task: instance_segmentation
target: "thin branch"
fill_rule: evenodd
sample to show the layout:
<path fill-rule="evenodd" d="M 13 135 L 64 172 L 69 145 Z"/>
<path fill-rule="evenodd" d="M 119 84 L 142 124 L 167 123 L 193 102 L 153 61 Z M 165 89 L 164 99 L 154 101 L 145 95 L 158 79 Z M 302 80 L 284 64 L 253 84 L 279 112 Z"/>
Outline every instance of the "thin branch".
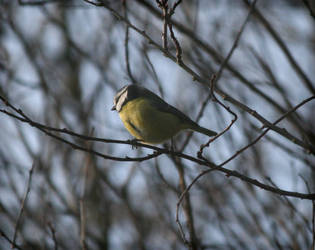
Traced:
<path fill-rule="evenodd" d="M 312 206 L 312 233 L 313 237 L 312 244 L 312 249 L 315 249 L 315 202 L 313 199 Z"/>
<path fill-rule="evenodd" d="M 218 100 L 214 94 L 214 90 L 216 82 L 219 80 L 223 71 L 231 57 L 238 44 L 240 38 L 245 28 L 245 27 L 249 20 L 249 18 L 255 7 L 257 0 L 255 0 L 252 4 L 247 16 L 237 35 L 232 47 L 231 48 L 228 54 L 221 64 L 221 65 L 216 75 L 213 75 L 210 81 L 210 91 L 209 96 L 205 101 L 202 106 L 200 113 L 201 115 L 205 108 L 207 103 L 211 96 L 213 97 L 215 101 L 230 113 L 234 116 L 229 126 L 216 136 L 210 139 L 207 144 L 203 145 L 201 145 L 199 152 L 196 154 L 200 157 L 202 157 L 202 153 L 205 147 L 208 147 L 212 141 L 213 141 L 231 128 L 231 127 L 237 119 L 237 115 L 233 112 L 231 111 L 229 107 L 225 106 L 223 103 Z M 187 144 L 188 142 L 190 140 L 187 140 Z M 183 148 L 186 145 L 184 144 Z"/>
<path fill-rule="evenodd" d="M 57 135 L 48 131 L 58 131 L 62 133 L 72 135 L 84 140 L 101 142 L 108 143 L 112 143 L 127 144 L 133 146 L 143 146 L 151 149 L 156 147 L 135 142 L 136 141 L 130 140 L 124 141 L 120 140 L 116 140 L 106 139 L 91 137 L 85 135 L 81 135 L 69 130 L 65 129 L 61 129 L 49 127 L 32 121 L 32 120 L 22 118 L 8 112 L 0 109 L 0 112 L 8 115 L 23 122 L 27 123 L 32 126 L 38 129 L 47 135 L 72 147 L 73 149 L 83 151 L 94 154 L 105 159 L 117 161 L 127 161 L 125 162 L 134 161 L 139 161 L 139 162 L 150 159 L 154 158 L 164 153 L 161 152 L 155 152 L 144 157 L 114 157 L 110 155 L 103 154 L 91 149 L 86 148 L 65 139 Z"/>
<path fill-rule="evenodd" d="M 218 170 L 223 166 L 236 157 L 241 153 L 247 149 L 252 146 L 262 138 L 270 129 L 271 128 L 268 128 L 259 136 L 253 141 L 244 147 L 222 163 L 214 168 L 202 171 L 199 175 L 194 178 L 193 180 L 184 191 L 180 197 L 180 198 L 177 203 L 176 217 L 176 221 L 178 221 L 179 227 L 181 231 L 183 229 L 182 228 L 178 219 L 178 210 L 183 198 L 197 181 L 199 179 L 206 174 L 214 170 Z M 296 109 L 314 98 L 315 96 L 314 96 L 303 101 L 291 110 L 278 119 L 275 123 L 279 122 L 280 121 L 286 117 L 287 115 L 296 110 Z M 200 157 L 201 155 L 200 153 L 200 156 L 198 151 L 198 156 L 203 159 L 206 160 L 202 157 Z M 184 236 L 183 232 L 181 232 L 183 236 Z M 203 153 L 202 152 L 200 149 L 201 153 Z M 278 189 L 277 186 L 276 189 Z"/>
<path fill-rule="evenodd" d="M 230 50 L 228 54 L 222 62 L 218 72 L 216 74 L 216 80 L 217 82 L 220 78 L 223 71 L 231 57 L 234 51 L 238 45 L 240 38 L 249 20 L 249 18 L 251 15 L 255 7 L 257 0 L 254 0 L 251 5 L 246 18 L 241 27 L 238 33 Z"/>
<path fill-rule="evenodd" d="M 302 219 L 305 224 L 306 228 L 311 232 L 311 228 L 310 228 L 308 220 L 303 214 L 298 211 L 294 205 L 288 198 L 289 197 L 283 196 L 281 200 L 285 202 L 286 202 L 287 206 Z M 278 188 L 278 187 L 270 177 L 266 177 L 266 178 L 274 187 Z"/>
<path fill-rule="evenodd" d="M 302 1 L 309 11 L 311 16 L 312 16 L 315 21 L 315 14 L 314 10 L 313 10 L 311 5 L 310 4 L 308 0 L 302 0 Z M 314 250 L 314 247 L 313 248 Z"/>
<path fill-rule="evenodd" d="M 264 132 L 260 134 L 257 138 L 247 145 L 241 149 L 239 150 L 233 155 L 225 161 L 218 166 L 223 166 L 235 158 L 240 154 L 258 142 L 271 128 L 269 126 Z M 315 96 L 313 96 L 304 100 L 299 104 L 291 110 L 287 112 L 283 115 L 275 122 L 272 124 L 275 125 L 291 113 L 295 111 L 298 108 L 315 98 Z"/>
<path fill-rule="evenodd" d="M 51 222 L 48 222 L 48 226 L 52 234 L 52 238 L 54 243 L 54 250 L 58 250 L 58 244 L 56 236 L 56 232 L 54 227 Z"/>
<path fill-rule="evenodd" d="M 167 149 L 141 143 L 130 140 L 125 141 L 119 140 L 104 139 L 100 138 L 91 137 L 84 135 L 78 134 L 72 131 L 65 129 L 59 129 L 46 126 L 35 122 L 30 119 L 24 114 L 22 110 L 16 108 L 10 104 L 7 100 L 0 96 L 0 99 L 4 101 L 8 106 L 12 108 L 21 115 L 23 115 L 23 118 L 15 115 L 5 110 L 0 110 L 0 112 L 26 123 L 38 129 L 47 135 L 66 144 L 70 145 L 73 149 L 82 151 L 87 152 L 106 159 L 117 161 L 143 161 L 158 157 L 163 154 L 171 155 L 176 156 L 207 167 L 211 169 L 214 168 L 219 171 L 224 173 L 228 176 L 232 176 L 237 178 L 250 184 L 254 185 L 263 189 L 280 195 L 284 195 L 304 199 L 315 200 L 315 193 L 307 194 L 295 192 L 292 192 L 275 188 L 271 186 L 267 185 L 240 173 L 234 170 L 230 170 L 219 166 L 219 168 L 213 163 L 203 159 L 202 160 L 183 153 Z M 106 155 L 91 149 L 86 148 L 69 141 L 49 131 L 59 132 L 80 138 L 84 140 L 96 141 L 106 143 L 127 144 L 132 146 L 148 148 L 154 150 L 154 152 L 144 157 L 136 157 L 132 158 L 127 156 L 125 157 L 114 157 L 110 155 Z M 236 154 L 226 161 L 223 165 L 231 160 L 241 153 L 244 149 L 240 150 L 242 151 L 237 151 Z M 270 129 L 269 127 L 264 133 Z M 248 148 L 251 144 L 247 146 Z"/>
<path fill-rule="evenodd" d="M 88 248 L 86 242 L 86 216 L 85 207 L 86 189 L 86 185 L 88 174 L 89 165 L 91 164 L 91 154 L 87 154 L 84 166 L 84 177 L 83 182 L 81 195 L 79 203 L 80 205 L 80 242 L 82 250 L 87 250 Z M 90 141 L 89 140 L 86 144 L 88 149 L 91 149 L 92 146 Z M 93 135 L 94 130 L 93 128 L 90 134 L 91 135 Z"/>
<path fill-rule="evenodd" d="M 255 9 L 255 14 L 262 24 L 270 34 L 279 46 L 288 60 L 291 65 L 291 66 L 302 80 L 302 81 L 307 89 L 313 94 L 315 94 L 315 91 L 314 84 L 306 74 L 300 66 L 299 64 L 294 58 L 288 47 L 278 33 L 265 17 L 262 15 L 258 9 Z M 243 0 L 246 5 L 248 6 L 250 5 L 249 0 Z"/>
<path fill-rule="evenodd" d="M 182 227 L 180 232 L 184 243 L 189 249 L 194 250 L 198 249 L 198 242 L 194 225 L 194 220 L 191 203 L 191 200 L 188 194 L 183 198 L 185 198 L 185 202 L 183 206 L 184 214 L 185 214 L 186 222 L 189 234 L 189 241 L 186 239 L 185 234 L 182 229 Z M 180 158 L 171 157 L 175 165 L 178 172 L 179 178 L 179 183 L 180 191 L 182 192 L 186 189 L 185 172 L 184 166 L 183 166 Z M 180 223 L 179 221 L 178 219 L 178 223 Z"/>
<path fill-rule="evenodd" d="M 180 45 L 176 37 L 175 36 L 173 29 L 173 27 L 172 23 L 171 18 L 175 12 L 175 9 L 178 7 L 182 0 L 177 0 L 174 4 L 172 8 L 170 9 L 169 13 L 168 26 L 170 31 L 170 35 L 172 39 L 174 44 L 175 44 L 176 52 L 176 59 L 178 64 L 181 64 L 182 62 L 182 50 Z"/>
<path fill-rule="evenodd" d="M 166 0 L 156 0 L 156 2 L 159 8 L 161 8 L 162 12 L 163 22 L 163 30 L 162 34 L 163 48 L 166 50 L 168 50 L 167 31 L 167 27 L 169 15 L 168 12 L 168 1 Z"/>
<path fill-rule="evenodd" d="M 81 198 L 79 202 L 80 208 L 80 241 L 81 249 L 83 250 L 87 250 L 86 237 L 85 238 L 86 234 L 85 230 L 86 224 L 86 220 L 85 211 L 84 200 Z"/>
<path fill-rule="evenodd" d="M 33 163 L 31 168 L 29 171 L 29 175 L 26 192 L 25 192 L 21 205 L 20 211 L 16 222 L 15 227 L 13 238 L 11 245 L 11 248 L 14 249 L 16 245 L 16 239 L 20 224 L 22 216 L 26 203 L 31 187 L 32 177 L 35 166 L 35 163 Z"/>
<path fill-rule="evenodd" d="M 171 21 L 169 21 L 168 26 L 170 31 L 170 35 L 175 45 L 176 51 L 176 60 L 179 65 L 182 63 L 182 50 L 180 45 L 173 31 L 173 27 L 171 23 Z"/>
<path fill-rule="evenodd" d="M 167 28 L 168 26 L 170 32 L 170 36 L 175 46 L 176 50 L 176 60 L 179 65 L 182 61 L 182 50 L 180 45 L 174 33 L 172 24 L 171 19 L 172 15 L 175 13 L 175 9 L 178 7 L 182 0 L 179 0 L 175 2 L 172 8 L 169 8 L 168 1 L 169 0 L 156 0 L 158 7 L 161 8 L 163 15 L 163 21 L 164 19 L 162 36 L 163 44 L 163 48 L 168 51 L 167 38 Z"/>
<path fill-rule="evenodd" d="M 172 16 L 175 12 L 175 10 L 179 5 L 182 1 L 183 0 L 177 0 L 174 4 L 172 8 L 170 10 L 170 16 Z"/>
<path fill-rule="evenodd" d="M 315 249 L 315 200 L 313 200 L 312 203 L 312 248 L 310 249 Z M 301 175 L 299 175 L 304 182 L 307 189 L 310 194 L 311 190 L 311 189 L 309 184 L 307 180 Z"/>
<path fill-rule="evenodd" d="M 30 0 L 28 1 L 18 0 L 18 3 L 22 6 L 39 6 L 48 4 L 53 3 L 63 2 L 65 0 Z"/>
<path fill-rule="evenodd" d="M 313 96 L 312 96 L 306 99 L 296 106 L 282 115 L 282 116 L 277 119 L 273 124 L 277 124 L 278 123 L 288 116 L 289 115 L 294 112 L 300 107 L 304 105 L 306 103 L 314 99 L 315 99 L 315 95 Z M 262 126 L 261 129 L 265 128 L 265 126 Z"/>
<path fill-rule="evenodd" d="M 179 219 L 179 212 L 180 206 L 183 200 L 188 194 L 188 193 L 191 188 L 197 181 L 200 177 L 204 175 L 204 173 L 202 172 L 195 178 L 193 180 L 182 192 L 176 204 L 176 218 L 175 220 L 178 226 L 181 236 L 183 240 L 184 244 L 188 244 L 183 227 Z M 221 167 L 215 167 L 207 171 L 209 171 L 210 172 L 216 170 L 217 170 Z"/>
<path fill-rule="evenodd" d="M 127 73 L 133 84 L 136 84 L 137 82 L 134 77 L 131 71 L 129 55 L 129 27 L 130 26 L 126 25 L 125 32 L 124 49 L 125 47 L 125 61 L 126 65 Z M 127 21 L 128 20 L 127 7 L 127 1 L 125 0 L 123 2 L 124 17 Z"/>
<path fill-rule="evenodd" d="M 206 53 L 212 57 L 216 63 L 221 64 L 224 59 L 219 52 L 206 41 L 202 40 L 195 31 L 188 28 L 180 22 L 173 20 L 172 23 L 177 29 L 180 32 L 188 38 L 191 39 L 194 44 L 193 46 L 199 47 Z M 237 79 L 239 79 L 239 82 L 264 99 L 278 110 L 283 113 L 285 109 L 273 98 L 269 96 L 253 84 L 252 81 L 248 80 L 246 76 L 231 64 L 227 62 L 226 69 Z M 156 17 L 160 19 L 160 14 L 158 10 L 148 1 L 136 0 L 138 4 L 139 4 L 147 10 Z M 233 98 L 230 100 L 225 100 L 232 103 L 239 108 L 252 115 L 261 122 L 265 124 L 265 121 L 258 119 L 261 117 L 255 117 L 255 115 L 251 114 L 249 110 L 245 110 L 246 107 L 238 106 L 243 104 Z M 217 93 L 223 98 L 228 95 L 218 88 Z M 202 79 L 205 81 L 200 83 L 208 87 L 208 83 L 207 79 Z M 281 134 L 282 136 L 286 137 L 285 131 L 278 131 L 277 133 Z M 292 137 L 288 139 L 292 142 L 298 145 L 301 141 L 297 143 L 292 141 Z M 313 153 L 315 149 L 313 146 Z"/>
<path fill-rule="evenodd" d="M 200 120 L 203 115 L 205 109 L 208 103 L 211 98 L 211 90 L 210 92 L 204 101 L 202 102 L 201 107 L 197 115 L 196 119 L 195 120 L 197 124 L 199 120 Z M 192 137 L 193 133 L 193 131 L 189 131 L 187 137 L 186 136 L 185 140 L 179 150 L 181 152 L 183 152 Z"/>
<path fill-rule="evenodd" d="M 276 132 L 286 138 L 293 143 L 307 150 L 307 152 L 315 155 L 315 146 L 301 140 L 289 133 L 286 129 L 275 126 L 256 111 L 252 109 L 246 105 L 240 102 L 220 89 L 215 87 L 215 92 L 221 96 L 224 100 L 229 102 L 241 109 L 255 118 L 272 130 Z M 120 20 L 124 22 L 130 27 L 146 39 L 147 39 L 149 43 L 161 51 L 165 56 L 178 64 L 185 71 L 192 76 L 193 80 L 197 81 L 205 86 L 209 86 L 208 80 L 203 78 L 200 76 L 183 62 L 178 62 L 176 57 L 174 56 L 166 50 L 153 40 L 151 38 L 144 30 L 141 30 L 132 24 L 111 7 L 105 2 L 93 2 L 89 0 L 84 0 L 84 1 L 93 5 L 103 7 L 107 9 L 116 17 Z"/>
<path fill-rule="evenodd" d="M 16 244 L 12 241 L 10 239 L 0 228 L 0 236 L 4 238 L 5 240 L 11 244 L 11 247 L 13 244 L 13 248 L 20 249 L 18 250 L 23 250 L 20 246 Z"/>
<path fill-rule="evenodd" d="M 144 57 L 146 60 L 149 66 L 145 65 L 148 69 L 148 72 L 152 74 L 153 76 L 154 82 L 157 86 L 160 94 L 162 98 L 164 98 L 164 94 L 161 82 L 160 81 L 155 69 L 150 59 L 146 49 L 146 46 L 144 46 L 143 53 L 144 53 Z"/>
<path fill-rule="evenodd" d="M 216 75 L 213 75 L 210 80 L 210 93 L 212 96 L 215 102 L 216 102 L 231 114 L 232 114 L 234 118 L 232 119 L 230 124 L 222 131 L 212 138 L 205 144 L 200 146 L 200 150 L 197 153 L 198 158 L 200 158 L 204 159 L 202 155 L 205 147 L 209 147 L 210 143 L 211 143 L 216 139 L 222 135 L 229 130 L 236 121 L 238 118 L 236 114 L 230 108 L 225 105 L 220 101 L 219 101 L 215 95 L 213 89 L 214 91 L 216 80 Z"/>
<path fill-rule="evenodd" d="M 199 158 L 203 158 L 202 154 L 205 147 L 209 147 L 210 143 L 214 141 L 217 138 L 229 130 L 236 121 L 237 119 L 237 115 L 228 107 L 218 100 L 214 93 L 215 86 L 228 62 L 230 59 L 237 46 L 241 36 L 249 20 L 249 18 L 253 11 L 256 4 L 257 0 L 253 1 L 253 2 L 245 20 L 242 25 L 229 52 L 228 54 L 221 64 L 221 65 L 217 73 L 211 77 L 210 84 L 210 94 L 213 98 L 215 102 L 216 102 L 226 110 L 234 116 L 234 117 L 231 121 L 231 122 L 223 131 L 212 138 L 205 144 L 200 146 L 200 149 L 197 154 Z"/>

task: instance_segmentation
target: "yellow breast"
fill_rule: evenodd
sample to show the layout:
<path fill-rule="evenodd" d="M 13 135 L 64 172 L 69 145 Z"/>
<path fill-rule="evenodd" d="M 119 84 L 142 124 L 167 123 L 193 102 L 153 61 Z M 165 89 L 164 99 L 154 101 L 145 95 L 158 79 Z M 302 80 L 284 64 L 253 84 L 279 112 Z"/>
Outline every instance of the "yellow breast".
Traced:
<path fill-rule="evenodd" d="M 138 98 L 128 102 L 124 105 L 122 109 L 119 113 L 120 117 L 124 124 L 127 130 L 137 139 L 141 140 L 145 142 L 154 144 L 162 142 L 169 139 L 182 129 L 182 122 L 175 116 L 171 114 L 160 111 L 153 106 L 151 104 L 149 100 L 144 98 Z"/>

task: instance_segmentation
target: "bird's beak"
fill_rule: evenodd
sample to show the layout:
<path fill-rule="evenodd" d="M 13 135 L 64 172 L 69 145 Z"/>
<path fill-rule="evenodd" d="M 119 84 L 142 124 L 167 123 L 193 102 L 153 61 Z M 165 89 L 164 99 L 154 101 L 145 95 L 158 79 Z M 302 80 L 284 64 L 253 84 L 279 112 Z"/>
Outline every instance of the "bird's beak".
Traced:
<path fill-rule="evenodd" d="M 114 105 L 111 109 L 112 111 L 116 110 L 116 106 Z"/>

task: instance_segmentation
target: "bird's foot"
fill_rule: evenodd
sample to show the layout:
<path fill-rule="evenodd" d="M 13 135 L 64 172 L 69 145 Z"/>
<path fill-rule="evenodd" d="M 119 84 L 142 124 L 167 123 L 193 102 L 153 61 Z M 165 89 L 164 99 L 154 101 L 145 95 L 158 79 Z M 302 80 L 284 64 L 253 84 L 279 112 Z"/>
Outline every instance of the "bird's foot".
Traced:
<path fill-rule="evenodd" d="M 129 140 L 130 146 L 131 144 L 132 149 L 137 149 L 138 148 L 136 144 L 140 142 L 142 142 L 142 140 L 134 138 L 134 139 Z"/>

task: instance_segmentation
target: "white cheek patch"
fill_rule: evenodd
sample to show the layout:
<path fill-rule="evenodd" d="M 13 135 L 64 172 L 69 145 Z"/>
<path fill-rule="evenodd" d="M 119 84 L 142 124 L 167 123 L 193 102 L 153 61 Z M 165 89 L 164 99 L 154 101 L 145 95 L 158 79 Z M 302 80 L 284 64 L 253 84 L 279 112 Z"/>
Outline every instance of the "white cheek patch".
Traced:
<path fill-rule="evenodd" d="M 128 85 L 119 90 L 119 92 L 115 95 L 117 96 L 121 97 L 119 96 L 124 92 L 125 92 L 128 87 Z"/>
<path fill-rule="evenodd" d="M 117 102 L 116 106 L 116 110 L 119 112 L 121 109 L 127 98 L 128 91 L 125 91 L 125 92 L 121 94 Z"/>

